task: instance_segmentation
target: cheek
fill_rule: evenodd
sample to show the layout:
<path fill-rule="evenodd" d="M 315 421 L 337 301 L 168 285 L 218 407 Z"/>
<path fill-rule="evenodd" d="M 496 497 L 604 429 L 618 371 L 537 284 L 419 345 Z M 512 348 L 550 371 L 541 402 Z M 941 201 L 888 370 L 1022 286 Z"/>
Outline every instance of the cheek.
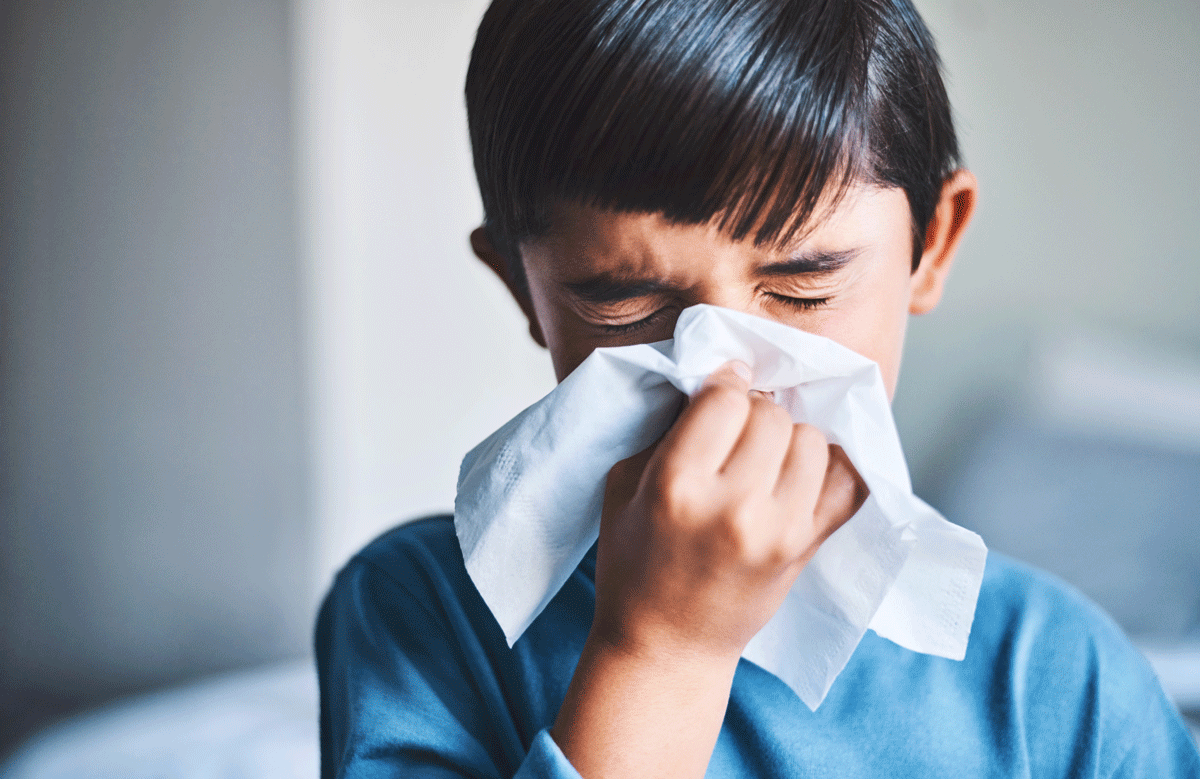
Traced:
<path fill-rule="evenodd" d="M 547 347 L 550 353 L 557 380 L 561 382 L 581 363 L 587 358 L 596 347 L 605 345 L 590 330 L 586 331 L 581 327 L 578 319 L 562 308 L 551 305 L 538 306 L 538 315 Z"/>
<path fill-rule="evenodd" d="M 538 272 L 540 266 L 527 257 L 525 261 L 530 303 L 551 358 L 557 381 L 561 382 L 590 352 L 592 347 L 581 339 L 580 335 L 572 325 L 572 321 L 549 293 L 548 285 Z"/>
<path fill-rule="evenodd" d="M 547 324 L 544 328 L 544 333 L 558 382 L 562 381 L 589 355 L 596 345 L 577 332 L 564 317 L 551 315 Z"/>
<path fill-rule="evenodd" d="M 870 289 L 862 289 L 841 307 L 810 330 L 815 333 L 829 338 L 878 364 L 890 399 L 894 394 L 898 379 L 908 315 L 907 310 L 908 301 L 906 279 L 893 280 L 887 284 L 872 284 Z"/>

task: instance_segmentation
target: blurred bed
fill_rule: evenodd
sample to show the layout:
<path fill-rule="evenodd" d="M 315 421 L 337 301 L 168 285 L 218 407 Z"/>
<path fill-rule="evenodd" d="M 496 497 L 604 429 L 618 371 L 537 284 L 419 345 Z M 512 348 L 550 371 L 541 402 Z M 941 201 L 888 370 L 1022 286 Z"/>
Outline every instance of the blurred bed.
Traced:
<path fill-rule="evenodd" d="M 317 691 L 314 665 L 309 659 L 254 670 L 217 676 L 189 685 L 127 700 L 68 720 L 41 733 L 20 749 L 0 771 L 2 779 L 314 779 L 318 776 Z"/>

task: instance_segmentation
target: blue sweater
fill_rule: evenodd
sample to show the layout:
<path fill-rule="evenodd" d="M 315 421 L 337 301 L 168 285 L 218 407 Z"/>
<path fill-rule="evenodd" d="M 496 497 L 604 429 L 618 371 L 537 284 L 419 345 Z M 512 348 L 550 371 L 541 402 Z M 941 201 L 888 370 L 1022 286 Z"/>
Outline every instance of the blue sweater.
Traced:
<path fill-rule="evenodd" d="M 706 774 L 712 777 L 1200 777 L 1200 758 L 1187 730 L 1144 660 L 1109 618 L 1064 584 L 993 553 L 989 558 L 966 658 L 960 662 L 913 653 L 868 632 L 817 712 L 811 712 L 780 680 L 744 659 L 737 669 L 724 722 Z M 572 676 L 593 617 L 595 548 L 512 649 L 467 575 L 450 517 L 435 517 L 398 527 L 367 546 L 340 572 L 319 614 L 315 644 L 321 690 L 321 777 L 578 777 L 548 734 Z"/>

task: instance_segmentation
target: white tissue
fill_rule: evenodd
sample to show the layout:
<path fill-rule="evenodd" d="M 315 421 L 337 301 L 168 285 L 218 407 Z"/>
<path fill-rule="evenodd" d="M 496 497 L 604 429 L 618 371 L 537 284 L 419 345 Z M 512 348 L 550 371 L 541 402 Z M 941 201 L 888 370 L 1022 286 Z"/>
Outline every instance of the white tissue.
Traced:
<path fill-rule="evenodd" d="M 795 420 L 816 426 L 844 450 L 871 491 L 862 509 L 826 540 L 801 573 L 779 611 L 750 642 L 742 655 L 786 682 L 811 710 L 818 707 L 868 628 L 910 650 L 959 660 L 964 657 L 987 552 L 980 537 L 946 520 L 913 493 L 880 371 L 874 362 L 826 338 L 735 311 L 700 304 L 681 312 L 672 341 L 596 350 L 550 394 L 520 414 L 466 455 L 461 468 L 455 507 L 455 526 L 469 575 L 512 645 L 555 595 L 598 536 L 605 479 L 611 466 L 656 442 L 674 420 L 684 396 L 692 394 L 713 370 L 734 358 L 751 367 L 754 389 L 770 392 Z"/>

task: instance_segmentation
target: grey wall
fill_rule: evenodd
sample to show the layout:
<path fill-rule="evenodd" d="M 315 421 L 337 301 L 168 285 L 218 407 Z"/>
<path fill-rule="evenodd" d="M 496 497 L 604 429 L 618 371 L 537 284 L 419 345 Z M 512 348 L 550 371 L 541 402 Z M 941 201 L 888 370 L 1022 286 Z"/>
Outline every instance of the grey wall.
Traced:
<path fill-rule="evenodd" d="M 309 538 L 299 280 L 295 252 L 289 5 L 283 0 L 62 0 L 0 2 L 0 107 L 0 214 L 0 676 L 0 713 L 19 728 L 40 711 L 236 665 L 305 651 L 310 623 Z"/>
<path fill-rule="evenodd" d="M 980 179 L 980 203 L 940 307 L 930 315 L 913 318 L 895 405 L 897 419 L 919 492 L 935 493 L 979 417 L 1007 411 L 1029 373 L 1028 357 L 1040 339 L 1075 328 L 1118 334 L 1172 351 L 1200 357 L 1200 220 L 1200 155 L 1194 150 L 1200 134 L 1200 4 L 1193 0 L 993 0 L 915 0 L 939 42 L 966 162 Z"/>

